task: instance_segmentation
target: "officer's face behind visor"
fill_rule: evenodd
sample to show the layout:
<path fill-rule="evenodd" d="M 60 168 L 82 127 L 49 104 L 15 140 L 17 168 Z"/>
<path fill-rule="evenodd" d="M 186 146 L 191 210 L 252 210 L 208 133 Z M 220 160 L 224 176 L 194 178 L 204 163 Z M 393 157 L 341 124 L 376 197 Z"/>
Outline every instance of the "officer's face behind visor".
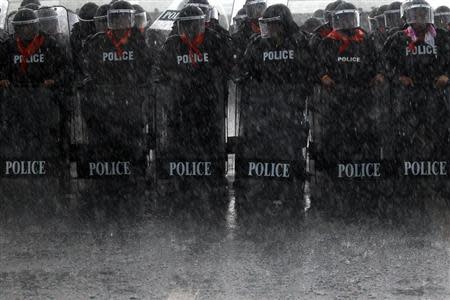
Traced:
<path fill-rule="evenodd" d="M 277 38 L 282 36 L 283 34 L 283 27 L 281 21 L 281 17 L 277 16 L 278 17 L 268 18 L 260 18 L 259 20 L 259 24 L 261 32 L 261 37 L 266 39 L 271 38 Z"/>
<path fill-rule="evenodd" d="M 402 27 L 402 22 L 400 14 L 400 10 L 389 10 L 384 13 L 385 21 L 385 26 L 388 28 L 395 28 Z"/>
<path fill-rule="evenodd" d="M 369 27 L 371 32 L 373 32 L 377 30 L 379 28 L 377 19 L 375 18 L 373 18 L 369 17 Z"/>
<path fill-rule="evenodd" d="M 444 13 L 436 13 L 435 16 L 435 22 L 436 26 L 442 29 L 449 29 L 450 31 L 450 12 L 446 12 Z"/>
<path fill-rule="evenodd" d="M 55 17 L 47 17 L 39 18 L 39 20 L 40 26 L 42 31 L 50 35 L 61 33 L 61 28 L 59 22 L 59 20 L 57 16 L 53 16 Z"/>
<path fill-rule="evenodd" d="M 183 17 L 181 18 L 177 21 L 178 31 L 180 35 L 182 35 L 186 36 L 191 40 L 192 40 L 197 36 L 200 34 L 205 32 L 205 16 L 203 15 L 201 16 Z"/>
<path fill-rule="evenodd" d="M 430 6 L 424 5 L 412 5 L 412 6 L 408 8 L 405 12 L 406 20 L 408 24 L 432 24 L 434 23 L 434 19 L 433 12 Z"/>
<path fill-rule="evenodd" d="M 143 28 L 147 26 L 147 14 L 144 12 L 140 12 L 142 13 L 136 13 L 135 16 L 135 26 L 138 28 Z"/>
<path fill-rule="evenodd" d="M 105 32 L 107 29 L 107 16 L 96 16 L 98 17 L 94 17 L 94 21 L 96 30 L 96 32 Z"/>
<path fill-rule="evenodd" d="M 348 10 L 344 10 L 336 11 L 333 16 L 333 28 L 336 30 L 346 30 L 358 28 L 360 27 L 360 15 L 358 10 L 350 9 Z"/>
<path fill-rule="evenodd" d="M 12 24 L 14 31 L 15 36 L 23 40 L 28 40 L 26 41 L 32 40 L 35 36 L 39 34 L 40 27 L 38 18 L 34 20 L 24 21 L 12 21 Z"/>
<path fill-rule="evenodd" d="M 110 10 L 109 9 L 107 18 L 108 28 L 112 30 L 120 30 L 129 29 L 133 27 L 134 27 L 135 21 L 134 10 L 128 9 L 118 9 L 116 10 Z"/>
<path fill-rule="evenodd" d="M 263 0 L 253 0 L 255 1 L 248 2 L 245 6 L 246 11 L 248 18 L 254 20 L 258 20 L 262 15 L 267 6 L 266 2 Z"/>

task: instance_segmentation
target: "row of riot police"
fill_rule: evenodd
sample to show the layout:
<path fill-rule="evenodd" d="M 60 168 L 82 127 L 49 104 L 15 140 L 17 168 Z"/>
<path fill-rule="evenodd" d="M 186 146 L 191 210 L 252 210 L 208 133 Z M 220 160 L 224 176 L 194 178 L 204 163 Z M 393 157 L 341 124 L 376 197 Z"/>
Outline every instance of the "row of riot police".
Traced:
<path fill-rule="evenodd" d="M 393 208 L 401 198 L 401 207 L 416 205 L 409 196 L 416 184 L 414 177 L 424 178 L 422 167 L 431 166 L 431 182 L 418 181 L 433 190 L 443 188 L 448 134 L 448 77 L 450 54 L 449 32 L 434 26 L 433 9 L 424 0 L 412 0 L 404 3 L 399 14 L 404 21 L 402 29 L 393 31 L 379 51 L 375 37 L 361 28 L 359 11 L 353 4 L 341 1 L 330 3 L 324 11 L 323 23 L 310 34 L 300 30 L 286 4 L 268 6 L 264 0 L 248 0 L 236 18 L 232 35 L 218 22 L 219 16 L 207 0 L 190 0 L 178 13 L 170 34 L 166 39 L 146 24 L 143 10 L 125 1 L 115 1 L 106 7 L 88 3 L 80 9 L 76 23 L 72 14 L 61 7 L 22 8 L 12 15 L 8 34 L 0 46 L 4 58 L 0 70 L 2 91 L 0 153 L 4 194 L 23 201 L 12 201 L 16 206 L 48 198 L 55 208 L 70 200 L 59 192 L 68 193 L 89 212 L 104 205 L 117 211 L 142 212 L 145 202 L 172 209 L 178 206 L 204 207 L 208 212 L 224 209 L 229 194 L 226 174 L 233 174 L 237 205 L 241 211 L 272 208 L 302 211 L 304 204 L 305 183 L 310 179 L 313 207 L 352 214 L 356 208 L 379 212 Z M 234 170 L 229 170 L 229 153 L 234 155 Z"/>

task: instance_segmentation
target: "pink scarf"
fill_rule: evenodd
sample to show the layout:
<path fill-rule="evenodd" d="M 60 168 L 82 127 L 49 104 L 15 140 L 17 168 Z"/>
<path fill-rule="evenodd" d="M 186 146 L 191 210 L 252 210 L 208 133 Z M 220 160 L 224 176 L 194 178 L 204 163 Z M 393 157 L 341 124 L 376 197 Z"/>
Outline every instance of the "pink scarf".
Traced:
<path fill-rule="evenodd" d="M 435 38 L 437 34 L 434 26 L 430 24 L 428 27 L 428 31 L 425 35 L 424 42 L 427 44 L 431 46 L 435 46 Z M 404 34 L 411 39 L 411 42 L 408 47 L 411 49 L 414 49 L 417 42 L 419 42 L 419 38 L 417 37 L 416 33 L 412 27 L 413 26 L 407 26 L 409 27 L 404 30 Z"/>

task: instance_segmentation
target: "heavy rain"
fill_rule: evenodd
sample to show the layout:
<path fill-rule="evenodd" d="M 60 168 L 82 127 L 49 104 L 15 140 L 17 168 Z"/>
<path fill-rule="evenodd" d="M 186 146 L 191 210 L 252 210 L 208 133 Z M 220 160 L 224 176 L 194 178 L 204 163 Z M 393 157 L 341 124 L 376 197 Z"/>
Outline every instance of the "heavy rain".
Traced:
<path fill-rule="evenodd" d="M 353 0 L 107 0 L 89 2 L 78 0 L 0 0 L 0 299 L 450 299 L 450 3 L 446 0 Z"/>

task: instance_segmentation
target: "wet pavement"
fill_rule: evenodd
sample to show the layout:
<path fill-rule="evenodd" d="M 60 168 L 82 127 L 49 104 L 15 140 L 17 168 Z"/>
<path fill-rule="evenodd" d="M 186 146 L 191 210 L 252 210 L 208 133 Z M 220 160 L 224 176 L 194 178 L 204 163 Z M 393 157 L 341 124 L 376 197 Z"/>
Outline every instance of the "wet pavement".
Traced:
<path fill-rule="evenodd" d="M 175 218 L 149 215 L 137 222 L 116 219 L 112 221 L 80 220 L 74 217 L 39 219 L 28 218 L 12 219 L 0 225 L 0 299 L 450 299 L 450 220 L 448 210 L 436 208 L 425 218 L 417 218 L 394 224 L 382 220 L 362 218 L 350 222 L 337 219 L 330 219 L 311 211 L 296 217 L 266 217 L 248 216 L 242 219 L 236 215 L 231 201 L 227 214 L 222 218 L 207 219 L 187 213 L 179 215 Z"/>

